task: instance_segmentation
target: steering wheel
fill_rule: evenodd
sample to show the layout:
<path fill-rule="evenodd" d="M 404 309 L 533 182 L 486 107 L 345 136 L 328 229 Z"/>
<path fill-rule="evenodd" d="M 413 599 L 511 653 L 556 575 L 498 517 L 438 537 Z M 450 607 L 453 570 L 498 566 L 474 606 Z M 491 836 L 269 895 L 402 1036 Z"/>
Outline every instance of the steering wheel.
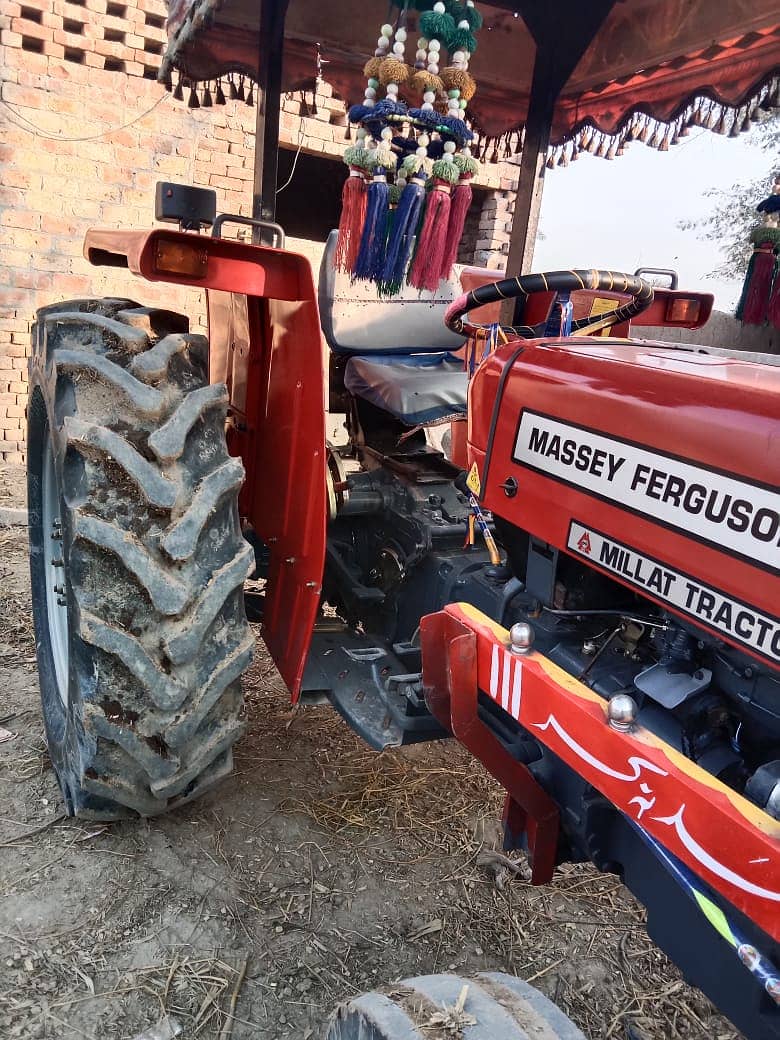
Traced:
<path fill-rule="evenodd" d="M 509 278 L 483 285 L 460 296 L 447 309 L 444 319 L 445 325 L 455 333 L 473 337 L 485 332 L 493 326 L 469 322 L 466 317 L 469 311 L 483 305 L 509 299 L 526 298 L 531 294 L 545 292 L 568 293 L 579 290 L 607 291 L 630 295 L 632 300 L 598 316 L 583 317 L 572 321 L 571 332 L 594 332 L 629 320 L 648 308 L 653 300 L 654 292 L 652 286 L 642 278 L 628 274 L 602 270 L 591 269 L 536 273 Z M 499 326 L 507 337 L 529 339 L 543 337 L 546 325 L 545 321 L 536 326 Z"/>

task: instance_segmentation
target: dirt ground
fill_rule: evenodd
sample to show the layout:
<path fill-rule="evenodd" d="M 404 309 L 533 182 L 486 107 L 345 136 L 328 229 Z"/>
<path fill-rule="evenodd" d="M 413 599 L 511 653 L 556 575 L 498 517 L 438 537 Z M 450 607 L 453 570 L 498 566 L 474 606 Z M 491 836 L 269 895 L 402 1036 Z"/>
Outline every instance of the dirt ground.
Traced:
<path fill-rule="evenodd" d="M 292 716 L 284 688 L 261 648 L 246 683 L 248 734 L 237 748 L 235 775 L 203 800 L 167 818 L 105 826 L 67 820 L 47 755 L 39 709 L 24 529 L 0 529 L 0 998 L 0 1038 L 134 1040 L 168 1018 L 184 1040 L 316 1039 L 337 1002 L 382 983 L 419 973 L 499 969 L 531 981 L 561 1005 L 591 1040 L 732 1040 L 739 1036 L 699 993 L 689 988 L 644 933 L 642 911 L 616 878 L 581 867 L 562 868 L 551 886 L 531 888 L 520 863 L 512 871 L 489 854 L 497 845 L 501 793 L 485 772 L 452 742 L 379 755 L 369 752 L 328 707 L 309 708 Z M 23 505 L 23 474 L 0 472 L 0 505 Z"/>

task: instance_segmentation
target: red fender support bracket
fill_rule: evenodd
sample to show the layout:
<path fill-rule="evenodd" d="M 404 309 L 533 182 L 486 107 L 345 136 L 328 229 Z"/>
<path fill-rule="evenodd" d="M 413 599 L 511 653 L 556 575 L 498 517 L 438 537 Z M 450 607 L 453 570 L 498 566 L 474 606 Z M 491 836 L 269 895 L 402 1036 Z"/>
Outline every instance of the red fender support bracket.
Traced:
<path fill-rule="evenodd" d="M 448 607 L 443 611 L 424 617 L 420 623 L 424 689 L 429 710 L 488 770 L 508 792 L 505 810 L 505 824 L 516 835 L 527 833 L 533 884 L 544 884 L 552 878 L 555 866 L 559 825 L 557 807 L 525 766 L 514 759 L 477 716 L 478 668 L 478 633 L 458 615 L 456 608 Z"/>
<path fill-rule="evenodd" d="M 421 620 L 423 679 L 430 709 L 500 782 L 520 809 L 532 854 L 533 882 L 548 880 L 553 866 L 557 809 L 524 765 L 515 762 L 476 714 L 479 693 L 491 698 L 529 732 L 587 780 L 622 812 L 642 827 L 705 882 L 776 940 L 780 940 L 780 823 L 640 725 L 625 733 L 609 726 L 606 701 L 537 651 L 518 656 L 509 650 L 509 632 L 468 604 L 454 604 Z"/>

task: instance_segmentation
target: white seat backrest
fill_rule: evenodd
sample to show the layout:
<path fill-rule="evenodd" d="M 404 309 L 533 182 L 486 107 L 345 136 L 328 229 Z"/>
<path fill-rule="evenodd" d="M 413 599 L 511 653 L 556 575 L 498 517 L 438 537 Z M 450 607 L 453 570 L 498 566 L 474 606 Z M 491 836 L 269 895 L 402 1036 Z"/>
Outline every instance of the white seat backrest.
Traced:
<path fill-rule="evenodd" d="M 464 339 L 448 330 L 444 324 L 444 314 L 450 302 L 462 293 L 460 282 L 461 265 L 456 265 L 449 280 L 441 283 L 436 293 L 421 292 L 406 285 L 397 296 L 386 298 L 378 296 L 376 286 L 368 282 L 351 280 L 348 274 L 336 271 L 333 264 L 338 232 L 333 230 L 328 237 L 321 264 L 319 282 L 319 305 L 322 328 L 327 343 L 334 352 L 365 355 L 397 353 L 404 354 L 456 350 L 463 345 Z"/>

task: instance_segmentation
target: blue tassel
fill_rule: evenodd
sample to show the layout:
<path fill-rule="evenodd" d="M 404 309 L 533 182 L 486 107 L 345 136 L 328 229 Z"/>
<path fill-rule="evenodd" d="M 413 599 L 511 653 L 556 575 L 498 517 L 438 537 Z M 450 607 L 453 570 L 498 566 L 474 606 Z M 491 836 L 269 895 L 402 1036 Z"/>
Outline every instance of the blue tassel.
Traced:
<path fill-rule="evenodd" d="M 389 188 L 383 167 L 377 167 L 372 181 L 368 188 L 366 215 L 357 259 L 352 273 L 354 278 L 363 280 L 378 281 L 384 261 L 388 209 L 389 205 Z"/>
<path fill-rule="evenodd" d="M 420 215 L 425 195 L 425 180 L 414 176 L 405 186 L 395 212 L 395 217 L 392 232 L 389 238 L 386 254 L 379 281 L 379 291 L 381 295 L 392 296 L 400 292 L 411 256 Z"/>

